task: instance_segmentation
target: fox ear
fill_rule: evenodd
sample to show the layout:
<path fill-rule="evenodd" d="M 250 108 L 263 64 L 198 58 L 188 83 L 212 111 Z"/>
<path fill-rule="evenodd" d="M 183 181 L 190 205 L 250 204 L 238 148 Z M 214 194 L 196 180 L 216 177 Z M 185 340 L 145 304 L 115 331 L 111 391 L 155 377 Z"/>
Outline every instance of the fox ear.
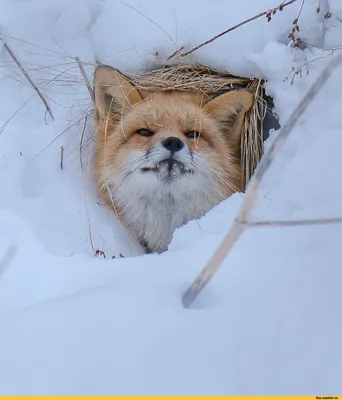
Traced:
<path fill-rule="evenodd" d="M 95 69 L 94 78 L 95 105 L 100 117 L 105 118 L 117 116 L 122 114 L 130 107 L 142 100 L 142 98 L 139 92 L 127 78 L 117 70 L 109 66 L 101 65 Z"/>
<path fill-rule="evenodd" d="M 236 141 L 236 145 L 240 143 L 242 127 L 245 115 L 251 108 L 254 103 L 254 96 L 249 90 L 233 90 L 218 96 L 206 103 L 204 107 L 205 111 L 219 122 L 223 131 L 230 135 L 226 138 L 230 140 Z"/>

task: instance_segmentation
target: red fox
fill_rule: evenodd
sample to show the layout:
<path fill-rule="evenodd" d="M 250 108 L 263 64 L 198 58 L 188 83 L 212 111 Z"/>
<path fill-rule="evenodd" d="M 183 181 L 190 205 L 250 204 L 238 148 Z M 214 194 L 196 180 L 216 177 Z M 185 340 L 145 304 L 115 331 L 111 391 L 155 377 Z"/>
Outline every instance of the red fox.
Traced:
<path fill-rule="evenodd" d="M 176 228 L 180 227 L 193 219 L 198 219 L 220 202 L 241 189 L 242 175 L 240 148 L 242 126 L 245 114 L 254 104 L 254 94 L 246 89 L 230 91 L 213 97 L 199 92 L 190 92 L 174 90 L 153 92 L 139 89 L 119 71 L 109 66 L 101 65 L 96 68 L 94 76 L 96 139 L 94 166 L 95 181 L 101 195 L 108 205 L 114 210 L 121 221 L 135 236 L 145 248 L 147 253 L 160 253 L 166 251 Z"/>

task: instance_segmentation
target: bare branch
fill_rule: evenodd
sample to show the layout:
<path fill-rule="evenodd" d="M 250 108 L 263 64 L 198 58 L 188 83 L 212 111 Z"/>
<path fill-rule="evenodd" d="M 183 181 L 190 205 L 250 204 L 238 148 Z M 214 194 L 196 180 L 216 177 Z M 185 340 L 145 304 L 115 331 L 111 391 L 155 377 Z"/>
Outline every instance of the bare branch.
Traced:
<path fill-rule="evenodd" d="M 268 10 L 264 11 L 252 17 L 247 19 L 232 27 L 216 35 L 210 39 L 194 47 L 188 51 L 180 54 L 179 56 L 182 57 L 186 56 L 192 53 L 202 47 L 214 41 L 224 35 L 246 24 L 263 16 L 266 16 L 268 21 L 270 21 L 273 15 L 278 11 L 282 11 L 283 8 L 294 3 L 299 0 L 291 0 L 287 2 L 283 2 L 275 8 Z M 183 50 L 180 48 L 167 58 L 169 59 L 173 57 Z"/>

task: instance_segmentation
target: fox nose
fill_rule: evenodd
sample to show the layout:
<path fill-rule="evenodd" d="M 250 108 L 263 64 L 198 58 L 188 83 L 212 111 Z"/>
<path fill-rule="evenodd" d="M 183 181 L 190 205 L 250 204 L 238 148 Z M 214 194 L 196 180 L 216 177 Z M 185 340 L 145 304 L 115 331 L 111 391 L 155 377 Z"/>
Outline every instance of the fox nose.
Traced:
<path fill-rule="evenodd" d="M 179 138 L 175 137 L 167 137 L 162 143 L 162 144 L 165 148 L 173 153 L 178 151 L 182 149 L 184 145 L 184 144 Z"/>

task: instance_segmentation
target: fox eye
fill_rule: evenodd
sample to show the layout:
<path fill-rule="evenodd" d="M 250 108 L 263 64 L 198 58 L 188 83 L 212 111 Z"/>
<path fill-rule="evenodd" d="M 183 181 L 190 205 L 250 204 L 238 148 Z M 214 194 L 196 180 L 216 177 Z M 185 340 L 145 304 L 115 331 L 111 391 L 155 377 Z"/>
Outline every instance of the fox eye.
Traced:
<path fill-rule="evenodd" d="M 186 137 L 189 138 L 198 138 L 200 136 L 200 132 L 196 130 L 191 130 L 193 131 L 190 131 L 186 133 L 185 134 Z"/>
<path fill-rule="evenodd" d="M 136 133 L 142 136 L 148 137 L 153 135 L 155 133 L 147 129 L 140 129 L 136 131 Z"/>

